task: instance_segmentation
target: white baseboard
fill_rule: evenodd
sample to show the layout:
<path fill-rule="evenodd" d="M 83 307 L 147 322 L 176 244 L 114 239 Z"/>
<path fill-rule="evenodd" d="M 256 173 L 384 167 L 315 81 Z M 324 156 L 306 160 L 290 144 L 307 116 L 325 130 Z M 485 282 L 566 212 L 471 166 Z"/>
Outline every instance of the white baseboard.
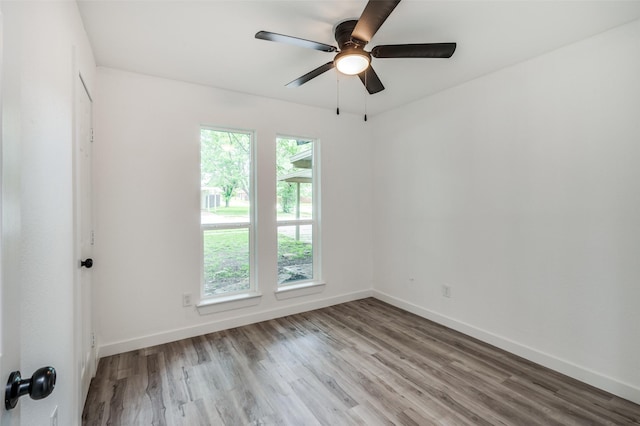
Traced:
<path fill-rule="evenodd" d="M 373 296 L 373 290 L 366 290 L 329 298 L 287 306 L 279 308 L 256 312 L 254 311 L 233 317 L 164 332 L 143 336 L 137 338 L 99 345 L 98 358 L 109 356 L 184 339 L 223 330 L 255 323 L 322 308 L 338 304 Z"/>
<path fill-rule="evenodd" d="M 633 402 L 640 404 L 640 388 L 580 366 L 568 361 L 543 352 L 471 325 L 420 307 L 411 303 L 373 289 L 373 297 L 397 307 L 455 330 L 541 365 Z"/>

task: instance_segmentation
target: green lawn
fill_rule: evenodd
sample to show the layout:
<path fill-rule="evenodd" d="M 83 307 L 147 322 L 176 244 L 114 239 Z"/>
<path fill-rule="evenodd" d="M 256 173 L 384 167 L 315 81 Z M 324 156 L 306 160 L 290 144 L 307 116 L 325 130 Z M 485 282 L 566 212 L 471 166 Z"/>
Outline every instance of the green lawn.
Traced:
<path fill-rule="evenodd" d="M 245 290 L 249 288 L 249 252 L 248 229 L 233 229 L 231 230 L 210 230 L 203 233 L 205 293 L 210 295 L 234 291 Z M 298 264 L 312 262 L 312 247 L 310 242 L 297 241 L 293 238 L 280 234 L 278 240 L 278 266 L 280 271 L 283 267 Z"/>
<path fill-rule="evenodd" d="M 298 241 L 293 238 L 283 235 L 279 235 L 278 240 L 278 260 L 279 264 L 289 261 L 291 263 L 298 263 L 299 260 L 309 260 L 311 263 L 312 249 L 312 245 L 306 242 Z M 286 260 L 284 259 L 286 254 Z"/>
<path fill-rule="evenodd" d="M 209 211 L 218 215 L 223 216 L 249 216 L 249 206 L 232 206 L 226 207 L 222 206 L 224 207 L 219 207 L 214 209 L 210 209 Z"/>

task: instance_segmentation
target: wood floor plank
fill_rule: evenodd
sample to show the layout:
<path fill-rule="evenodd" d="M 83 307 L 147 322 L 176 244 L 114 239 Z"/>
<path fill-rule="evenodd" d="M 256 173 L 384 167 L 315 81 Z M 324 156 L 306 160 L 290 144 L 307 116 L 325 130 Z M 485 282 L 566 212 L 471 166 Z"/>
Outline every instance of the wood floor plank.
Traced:
<path fill-rule="evenodd" d="M 122 413 L 124 409 L 124 396 L 126 388 L 127 382 L 127 378 L 123 378 L 117 380 L 113 387 L 114 388 L 111 397 L 109 405 L 109 416 L 107 421 L 107 425 L 116 425 L 122 423 Z"/>
<path fill-rule="evenodd" d="M 297 314 L 104 358 L 99 361 L 98 372 L 91 384 L 82 419 L 85 426 L 165 425 L 169 426 L 240 425 L 457 425 L 546 425 L 640 425 L 640 406 L 375 299 L 368 298 L 313 311 Z"/>
<path fill-rule="evenodd" d="M 151 402 L 151 406 L 153 415 L 152 424 L 155 426 L 166 426 L 166 416 L 165 418 L 166 408 L 163 393 L 163 381 L 162 376 L 163 372 L 160 366 L 160 358 L 158 353 L 154 353 L 147 356 L 147 372 L 148 382 L 146 392 Z"/>
<path fill-rule="evenodd" d="M 288 383 L 284 383 L 280 378 L 273 376 L 275 380 L 269 381 L 260 380 L 260 386 L 266 389 L 264 396 L 272 408 L 278 412 L 283 424 L 290 425 L 320 425 L 320 423 L 295 392 L 294 388 Z M 268 377 L 265 369 L 265 374 L 261 376 L 263 380 Z"/>
<path fill-rule="evenodd" d="M 133 424 L 151 424 L 153 417 L 152 401 L 146 394 L 146 390 L 148 386 L 148 376 L 142 372 L 137 374 L 127 377 L 126 387 L 124 399 L 125 403 L 124 410 L 121 417 Z"/>
<path fill-rule="evenodd" d="M 214 403 L 200 399 L 199 399 L 197 400 L 188 402 L 182 406 L 183 412 L 183 416 L 175 421 L 176 426 L 203 426 L 220 425 L 224 423 L 215 409 Z"/>
<path fill-rule="evenodd" d="M 301 378 L 291 383 L 293 389 L 305 405 L 313 414 L 320 424 L 328 426 L 344 424 L 351 424 L 351 420 L 347 413 L 348 407 L 341 404 L 341 401 L 336 398 L 319 384 L 311 379 Z"/>
<path fill-rule="evenodd" d="M 357 406 L 350 409 L 349 412 L 354 414 L 354 421 L 363 421 L 366 426 L 391 426 L 395 425 L 382 411 L 369 401 L 365 401 Z"/>

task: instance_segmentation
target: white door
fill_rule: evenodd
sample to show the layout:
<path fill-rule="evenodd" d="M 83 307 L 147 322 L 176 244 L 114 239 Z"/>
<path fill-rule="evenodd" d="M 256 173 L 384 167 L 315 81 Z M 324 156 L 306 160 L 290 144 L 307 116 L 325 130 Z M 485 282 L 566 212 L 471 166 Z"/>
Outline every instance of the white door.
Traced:
<path fill-rule="evenodd" d="M 0 357 L 0 388 L 4 394 L 5 384 L 11 372 L 20 368 L 20 318 L 19 263 L 20 220 L 19 211 L 16 207 L 20 196 L 19 179 L 17 178 L 19 171 L 16 160 L 19 156 L 17 146 L 3 143 L 3 137 L 5 133 L 2 107 L 3 103 L 4 90 L 2 74 L 3 66 L 3 24 L 2 13 L 0 10 L 0 174 L 2 185 L 0 185 Z M 4 406 L 0 407 L 0 422 L 1 426 L 20 425 L 20 404 L 14 410 L 6 411 Z M 15 123 L 8 123 L 9 127 Z"/>
<path fill-rule="evenodd" d="M 78 375 L 78 412 L 81 413 L 88 390 L 91 379 L 95 375 L 96 365 L 95 346 L 93 338 L 93 325 L 91 305 L 92 295 L 92 282 L 91 277 L 93 269 L 92 260 L 93 233 L 92 214 L 92 115 L 92 101 L 80 75 L 78 75 L 75 90 L 75 110 L 76 122 L 74 170 L 75 188 L 74 194 L 75 212 L 75 226 L 76 230 L 75 249 L 78 262 L 75 277 L 75 321 L 76 359 Z"/>

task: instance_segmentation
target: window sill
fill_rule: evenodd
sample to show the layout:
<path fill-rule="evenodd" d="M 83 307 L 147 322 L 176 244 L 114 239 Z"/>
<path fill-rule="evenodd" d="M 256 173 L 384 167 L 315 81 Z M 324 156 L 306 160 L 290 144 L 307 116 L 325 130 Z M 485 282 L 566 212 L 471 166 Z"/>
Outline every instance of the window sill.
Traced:
<path fill-rule="evenodd" d="M 259 305 L 262 295 L 260 292 L 253 292 L 251 293 L 246 293 L 227 296 L 218 297 L 204 300 L 197 304 L 196 307 L 200 315 L 203 315 L 244 308 Z"/>
<path fill-rule="evenodd" d="M 282 287 L 275 291 L 275 295 L 278 300 L 284 300 L 297 297 L 305 296 L 322 292 L 324 290 L 326 283 L 324 282 L 304 282 L 306 283 L 294 284 Z"/>

